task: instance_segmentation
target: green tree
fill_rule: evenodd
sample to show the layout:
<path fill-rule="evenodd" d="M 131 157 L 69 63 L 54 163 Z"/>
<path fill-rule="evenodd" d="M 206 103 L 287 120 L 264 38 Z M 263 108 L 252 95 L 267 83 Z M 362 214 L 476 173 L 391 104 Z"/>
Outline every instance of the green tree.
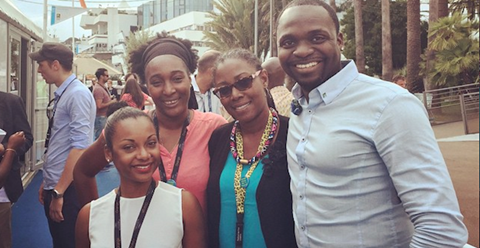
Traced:
<path fill-rule="evenodd" d="M 365 73 L 369 75 L 382 75 L 382 45 L 381 9 L 381 5 L 379 1 L 375 0 L 366 0 L 363 7 L 363 26 L 365 59 L 365 63 L 367 68 Z M 392 54 L 392 66 L 395 71 L 403 68 L 406 64 L 406 53 L 407 47 L 406 42 L 407 38 L 406 25 L 407 20 L 406 13 L 406 1 L 390 2 L 390 15 Z M 346 12 L 341 22 L 345 41 L 345 49 L 343 53 L 347 58 L 356 60 L 355 49 L 355 25 L 352 5 L 342 4 L 342 8 L 346 7 Z M 422 44 L 422 49 L 426 47 L 426 32 L 427 22 L 421 22 L 422 32 L 421 38 Z"/>
<path fill-rule="evenodd" d="M 221 51 L 226 51 L 232 48 L 244 48 L 253 51 L 254 49 L 254 0 L 221 0 L 213 3 L 218 12 L 210 12 L 209 15 L 212 19 L 212 21 L 206 23 L 207 30 L 204 32 L 206 44 L 213 49 Z M 269 25 L 264 25 L 260 23 L 258 28 L 259 36 L 258 52 L 257 56 L 264 55 L 268 52 L 268 47 Z M 264 7 L 259 7 L 259 17 L 268 16 L 268 11 L 266 11 Z M 259 6 L 265 6 L 268 0 L 259 0 Z"/>
<path fill-rule="evenodd" d="M 219 51 L 226 51 L 232 48 L 243 48 L 251 50 L 253 53 L 254 47 L 254 0 L 220 0 L 213 3 L 215 8 L 219 11 L 208 13 L 212 20 L 206 23 L 207 30 L 203 32 L 205 36 L 204 39 L 208 46 Z M 258 57 L 265 57 L 270 49 L 270 0 L 259 0 L 258 4 L 259 8 L 258 43 Z M 280 2 L 275 0 L 273 19 L 276 20 L 280 11 L 292 0 L 283 0 Z M 276 57 L 276 45 L 274 45 L 272 55 Z M 275 31 L 272 37 L 276 42 Z"/>
<path fill-rule="evenodd" d="M 452 0 L 450 4 L 450 8 L 451 12 L 459 12 L 464 14 L 468 14 L 468 18 L 471 20 L 474 20 L 476 15 L 480 14 L 480 2 L 477 0 Z"/>
<path fill-rule="evenodd" d="M 436 22 L 431 24 L 429 36 L 434 37 L 429 45 L 436 55 L 435 63 L 427 72 L 432 84 L 437 88 L 454 86 L 472 83 L 479 81 L 479 73 L 478 69 L 479 63 L 479 24 L 478 20 L 470 20 L 469 16 L 458 13 L 454 13 L 451 17 L 445 17 L 440 19 Z"/>
<path fill-rule="evenodd" d="M 126 51 L 125 60 L 128 64 L 128 71 L 131 71 L 131 66 L 133 66 L 129 63 L 128 63 L 130 56 L 130 52 L 138 48 L 142 45 L 146 43 L 151 39 L 153 38 L 153 36 L 152 32 L 144 31 L 145 30 L 141 30 L 134 33 L 130 33 L 126 40 Z"/>

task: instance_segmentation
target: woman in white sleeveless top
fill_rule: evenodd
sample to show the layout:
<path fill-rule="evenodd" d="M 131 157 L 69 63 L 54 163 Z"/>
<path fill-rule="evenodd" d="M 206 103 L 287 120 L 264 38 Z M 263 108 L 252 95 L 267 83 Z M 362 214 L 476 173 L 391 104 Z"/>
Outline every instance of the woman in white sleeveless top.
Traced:
<path fill-rule="evenodd" d="M 114 113 L 108 120 L 104 132 L 106 140 L 105 156 L 108 160 L 113 161 L 120 175 L 120 187 L 100 198 L 84 206 L 78 216 L 76 227 L 76 247 L 83 247 L 163 247 L 168 248 L 187 247 L 206 247 L 205 234 L 205 225 L 201 208 L 195 196 L 188 192 L 162 182 L 157 182 L 152 179 L 152 175 L 159 163 L 160 153 L 157 144 L 156 132 L 151 118 L 141 111 L 130 107 L 126 107 Z"/>

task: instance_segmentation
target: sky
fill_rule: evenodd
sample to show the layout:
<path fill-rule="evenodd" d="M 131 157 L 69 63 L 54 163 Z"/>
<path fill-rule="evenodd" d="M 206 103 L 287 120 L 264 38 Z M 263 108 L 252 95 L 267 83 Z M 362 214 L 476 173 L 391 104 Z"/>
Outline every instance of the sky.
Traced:
<path fill-rule="evenodd" d="M 72 29 L 72 20 L 70 19 L 50 26 L 51 5 L 57 6 L 72 7 L 72 0 L 47 0 L 48 10 L 48 15 L 47 28 L 49 36 L 57 36 L 60 42 L 72 37 L 73 34 Z M 12 3 L 26 16 L 35 23 L 43 30 L 43 8 L 44 0 L 11 0 Z M 80 39 L 83 35 L 87 36 L 91 35 L 91 30 L 86 30 L 80 27 L 81 17 L 82 13 L 74 18 L 74 36 Z M 85 0 L 87 7 L 105 7 L 116 7 L 120 1 L 115 1 L 89 0 Z M 140 5 L 147 0 L 125 0 L 132 8 Z M 81 7 L 79 0 L 74 0 L 74 7 Z"/>

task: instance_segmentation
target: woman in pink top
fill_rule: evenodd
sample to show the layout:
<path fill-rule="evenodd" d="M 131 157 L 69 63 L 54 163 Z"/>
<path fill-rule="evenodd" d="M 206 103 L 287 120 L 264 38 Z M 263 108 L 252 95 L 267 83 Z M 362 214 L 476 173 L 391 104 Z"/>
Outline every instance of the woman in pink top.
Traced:
<path fill-rule="evenodd" d="M 210 159 L 207 145 L 212 132 L 218 127 L 226 123 L 225 119 L 219 115 L 200 112 L 189 108 L 190 91 L 191 83 L 190 75 L 195 71 L 197 62 L 196 56 L 191 49 L 192 43 L 187 40 L 182 40 L 162 33 L 152 40 L 130 53 L 130 62 L 133 72 L 138 74 L 141 80 L 147 83 L 149 92 L 156 106 L 155 110 L 150 113 L 154 121 L 159 140 L 162 161 L 158 169 L 154 174 L 154 178 L 187 190 L 195 195 L 206 214 L 206 187 L 209 175 L 209 165 Z M 74 170 L 74 181 L 81 205 L 99 197 L 96 188 L 95 175 L 107 164 L 103 152 L 105 142 L 102 135 L 80 157 Z"/>
<path fill-rule="evenodd" d="M 153 101 L 151 97 L 144 93 L 142 91 L 139 85 L 135 79 L 133 78 L 129 78 L 131 79 L 128 79 L 125 86 L 124 91 L 120 99 L 121 101 L 125 101 L 130 106 L 138 109 L 142 109 L 146 105 L 153 105 Z"/>

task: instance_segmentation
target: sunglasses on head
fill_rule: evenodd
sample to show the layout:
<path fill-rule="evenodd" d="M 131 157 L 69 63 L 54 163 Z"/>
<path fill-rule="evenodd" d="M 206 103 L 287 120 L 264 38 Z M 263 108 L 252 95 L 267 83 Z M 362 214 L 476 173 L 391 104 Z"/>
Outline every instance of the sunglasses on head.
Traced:
<path fill-rule="evenodd" d="M 218 97 L 221 98 L 225 98 L 230 97 L 232 93 L 233 87 L 240 91 L 244 91 L 252 87 L 252 83 L 255 78 L 259 75 L 262 70 L 259 70 L 252 75 L 242 78 L 230 85 L 218 87 L 219 88 L 214 89 L 213 93 Z"/>

